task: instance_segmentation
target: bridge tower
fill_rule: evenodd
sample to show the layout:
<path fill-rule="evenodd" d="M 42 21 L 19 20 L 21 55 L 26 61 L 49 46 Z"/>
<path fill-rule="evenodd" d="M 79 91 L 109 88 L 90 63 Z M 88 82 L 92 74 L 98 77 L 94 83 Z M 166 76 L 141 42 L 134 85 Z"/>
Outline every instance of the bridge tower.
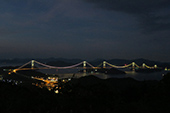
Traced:
<path fill-rule="evenodd" d="M 32 60 L 31 63 L 31 69 L 35 68 L 34 67 L 34 60 Z"/>
<path fill-rule="evenodd" d="M 86 61 L 83 61 L 83 68 L 84 68 L 83 72 L 86 73 Z"/>
<path fill-rule="evenodd" d="M 145 68 L 145 63 L 143 63 L 142 66 L 142 68 Z"/>
<path fill-rule="evenodd" d="M 103 61 L 103 68 L 106 68 L 106 61 Z"/>
<path fill-rule="evenodd" d="M 135 62 L 132 62 L 132 71 L 135 71 Z"/>

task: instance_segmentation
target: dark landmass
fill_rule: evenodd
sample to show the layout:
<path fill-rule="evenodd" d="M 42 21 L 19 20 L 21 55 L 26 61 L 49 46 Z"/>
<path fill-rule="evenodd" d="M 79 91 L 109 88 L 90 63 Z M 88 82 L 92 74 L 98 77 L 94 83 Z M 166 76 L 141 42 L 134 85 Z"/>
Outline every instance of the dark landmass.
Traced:
<path fill-rule="evenodd" d="M 104 80 L 91 75 L 77 79 L 73 79 L 62 86 L 61 93 L 59 94 L 55 94 L 51 92 L 44 88 L 39 88 L 32 86 L 29 87 L 13 85 L 9 83 L 0 82 L 0 105 L 1 107 L 0 112 L 3 113 L 52 113 L 56 112 L 61 113 L 102 113 L 100 112 L 107 113 L 147 113 L 169 113 L 170 111 L 170 73 L 166 74 L 161 81 L 138 81 L 131 78 L 126 78 L 120 79 L 116 78 L 112 78 Z"/>

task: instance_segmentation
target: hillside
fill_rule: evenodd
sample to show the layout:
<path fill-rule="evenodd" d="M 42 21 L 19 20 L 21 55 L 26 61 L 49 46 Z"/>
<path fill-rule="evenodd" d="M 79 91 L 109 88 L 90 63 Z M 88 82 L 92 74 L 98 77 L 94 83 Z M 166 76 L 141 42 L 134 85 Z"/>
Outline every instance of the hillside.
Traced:
<path fill-rule="evenodd" d="M 170 96 L 169 98 L 170 90 L 169 92 L 170 84 L 170 74 L 166 74 L 161 81 L 137 81 L 131 78 L 127 78 L 123 79 L 114 78 L 103 80 L 93 76 L 88 76 L 77 79 L 74 79 L 63 86 L 65 88 L 61 89 L 61 94 L 55 94 L 46 90 L 47 89 L 42 89 L 35 87 L 27 87 L 14 85 L 7 83 L 0 82 L 0 99 L 1 113 L 8 113 L 6 112 L 15 113 L 19 113 L 17 112 L 26 113 L 52 113 L 56 112 L 63 113 L 95 113 L 99 112 L 110 113 L 123 113 L 127 112 L 134 113 L 140 112 L 141 113 L 162 113 L 162 111 L 165 113 L 170 113 Z"/>

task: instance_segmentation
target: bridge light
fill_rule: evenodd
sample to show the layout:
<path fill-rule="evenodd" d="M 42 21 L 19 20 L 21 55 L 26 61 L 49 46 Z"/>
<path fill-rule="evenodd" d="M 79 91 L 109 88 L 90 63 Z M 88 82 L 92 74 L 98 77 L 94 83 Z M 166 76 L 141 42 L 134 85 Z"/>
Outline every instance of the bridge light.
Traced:
<path fill-rule="evenodd" d="M 83 67 L 86 67 L 86 61 L 83 61 Z"/>
<path fill-rule="evenodd" d="M 135 62 L 132 62 L 132 66 L 135 66 Z"/>
<path fill-rule="evenodd" d="M 67 80 L 70 81 L 72 79 L 70 78 Z"/>
<path fill-rule="evenodd" d="M 14 73 L 16 73 L 16 70 L 13 70 Z"/>
<path fill-rule="evenodd" d="M 103 61 L 103 68 L 107 67 L 106 66 L 106 61 Z"/>
<path fill-rule="evenodd" d="M 144 62 L 142 65 L 142 66 L 144 69 L 146 65 L 145 64 Z"/>
<path fill-rule="evenodd" d="M 32 60 L 31 63 L 31 67 L 33 70 L 34 66 L 34 60 Z"/>
<path fill-rule="evenodd" d="M 60 92 L 57 90 L 54 92 L 58 94 Z"/>

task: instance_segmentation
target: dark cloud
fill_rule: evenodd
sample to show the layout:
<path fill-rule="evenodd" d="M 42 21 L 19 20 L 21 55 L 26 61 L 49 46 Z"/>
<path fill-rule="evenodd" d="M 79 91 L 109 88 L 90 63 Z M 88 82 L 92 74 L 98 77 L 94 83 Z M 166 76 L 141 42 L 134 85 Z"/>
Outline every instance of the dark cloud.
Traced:
<path fill-rule="evenodd" d="M 0 36 L 4 36 L 11 35 L 18 33 L 18 31 L 4 28 L 0 28 Z"/>
<path fill-rule="evenodd" d="M 112 10 L 116 11 L 130 14 L 137 17 L 139 22 L 140 22 L 141 27 L 147 31 L 155 31 L 161 30 L 170 29 L 169 25 L 170 23 L 170 21 L 166 21 L 166 23 L 165 24 L 165 20 L 169 20 L 170 18 L 170 12 L 169 14 L 170 8 L 170 1 L 168 0 L 84 0 L 87 2 L 96 4 L 97 7 L 100 8 L 108 10 Z M 163 10 L 164 9 L 166 10 Z M 163 14 L 165 15 L 162 15 Z"/>
<path fill-rule="evenodd" d="M 170 15 L 159 16 L 153 15 L 147 15 L 149 16 L 145 15 L 147 16 L 141 16 L 140 21 L 141 23 L 140 24 L 143 29 L 145 29 L 144 32 L 147 33 L 158 31 L 160 31 L 169 30 L 170 28 Z"/>
<path fill-rule="evenodd" d="M 1 58 L 13 57 L 52 57 L 85 58 L 94 59 L 97 57 L 102 58 L 121 58 L 132 59 L 140 57 L 149 59 L 152 58 L 164 61 L 170 61 L 169 58 L 170 54 L 166 51 L 170 50 L 169 44 L 170 40 L 169 36 L 170 22 L 170 13 L 169 1 L 165 0 L 70 0 L 20 0 L 0 0 L 0 35 L 1 39 L 0 44 L 0 48 Z"/>
<path fill-rule="evenodd" d="M 170 1 L 168 0 L 153 0 L 155 1 L 151 0 L 85 0 L 85 1 L 98 4 L 99 7 L 104 8 L 109 10 L 113 10 L 125 12 L 130 13 L 147 13 L 148 11 L 151 12 L 149 11 L 154 11 L 162 8 L 169 7 L 170 3 Z"/>

